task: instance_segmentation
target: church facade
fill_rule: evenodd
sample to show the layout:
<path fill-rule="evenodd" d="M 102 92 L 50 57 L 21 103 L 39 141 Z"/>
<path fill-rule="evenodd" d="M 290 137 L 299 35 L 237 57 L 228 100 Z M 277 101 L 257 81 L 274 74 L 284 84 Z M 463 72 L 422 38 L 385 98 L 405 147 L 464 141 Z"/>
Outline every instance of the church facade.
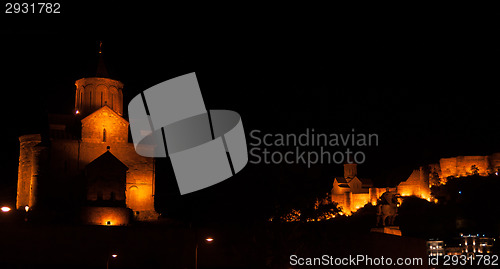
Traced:
<path fill-rule="evenodd" d="M 129 123 L 123 116 L 123 83 L 106 77 L 101 68 L 95 77 L 83 78 L 76 81 L 74 114 L 64 115 L 48 115 L 48 131 L 40 133 L 20 136 L 20 151 L 18 175 L 17 208 L 33 212 L 62 212 L 67 211 L 78 212 L 74 217 L 84 223 L 98 225 L 127 225 L 132 218 L 139 221 L 150 221 L 159 218 L 154 208 L 155 180 L 155 163 L 153 158 L 142 157 L 136 153 L 133 144 L 129 142 Z"/>

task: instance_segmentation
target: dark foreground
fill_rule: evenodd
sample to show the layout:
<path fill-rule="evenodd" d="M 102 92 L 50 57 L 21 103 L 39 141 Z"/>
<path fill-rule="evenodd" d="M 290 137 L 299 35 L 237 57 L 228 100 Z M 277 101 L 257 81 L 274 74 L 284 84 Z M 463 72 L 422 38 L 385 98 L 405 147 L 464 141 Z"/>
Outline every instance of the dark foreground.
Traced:
<path fill-rule="evenodd" d="M 194 268 L 196 242 L 198 242 L 198 268 L 312 268 L 307 266 L 293 266 L 299 258 L 312 258 L 327 255 L 337 258 L 349 257 L 349 255 L 366 255 L 373 258 L 382 257 L 418 257 L 426 259 L 425 240 L 414 238 L 371 233 L 366 229 L 352 228 L 326 223 L 299 224 L 295 223 L 269 223 L 208 225 L 198 228 L 188 225 L 162 223 L 133 225 L 125 227 L 85 226 L 58 224 L 5 223 L 0 223 L 0 268 L 39 268 L 44 265 L 54 268 L 105 268 L 109 258 L 109 268 Z M 203 239 L 211 236 L 215 241 L 208 243 Z M 428 266 L 405 266 L 404 268 L 425 268 Z M 117 253 L 117 258 L 109 257 Z M 329 268 L 333 266 L 313 266 Z"/>

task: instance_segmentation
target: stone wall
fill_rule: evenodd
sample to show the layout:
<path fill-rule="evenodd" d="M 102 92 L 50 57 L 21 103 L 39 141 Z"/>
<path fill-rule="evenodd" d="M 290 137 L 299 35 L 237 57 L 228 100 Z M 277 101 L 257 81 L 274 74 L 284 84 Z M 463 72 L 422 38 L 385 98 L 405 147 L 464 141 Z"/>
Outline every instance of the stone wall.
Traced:
<path fill-rule="evenodd" d="M 343 212 L 347 214 L 351 214 L 351 213 L 356 211 L 370 202 L 370 194 L 368 193 L 357 193 L 347 192 L 343 194 L 337 194 L 331 195 L 332 202 L 333 202 L 337 203 L 339 207 L 341 207 Z"/>
<path fill-rule="evenodd" d="M 50 149 L 50 161 L 49 165 L 50 179 L 53 183 L 51 196 L 56 197 L 60 200 L 71 200 L 74 194 L 71 190 L 82 186 L 73 183 L 81 177 L 83 169 L 91 162 L 106 152 L 108 146 L 111 153 L 128 167 L 126 174 L 126 184 L 125 189 L 126 201 L 126 205 L 135 212 L 139 211 L 139 215 L 151 215 L 145 211 L 150 211 L 154 212 L 154 159 L 141 156 L 136 153 L 132 143 L 96 143 L 80 142 L 76 140 L 53 140 Z M 151 218 L 156 219 L 157 215 Z"/>
<path fill-rule="evenodd" d="M 468 176 L 473 174 L 474 172 L 471 167 L 475 166 L 478 170 L 479 175 L 485 176 L 491 172 L 490 165 L 489 156 L 458 156 L 456 157 L 448 158 L 444 158 L 440 159 L 441 177 L 446 178 L 451 176 L 456 177 L 463 177 Z"/>
<path fill-rule="evenodd" d="M 41 142 L 41 138 L 40 134 L 31 134 L 19 137 L 20 145 L 19 163 L 18 172 L 18 182 L 17 191 L 16 208 L 20 209 L 24 209 L 25 206 L 30 206 L 31 185 L 31 181 L 33 173 L 32 169 L 33 161 L 33 151 L 34 147 Z"/>
<path fill-rule="evenodd" d="M 429 175 L 427 171 L 421 166 L 419 170 L 414 170 L 407 180 L 400 183 L 397 187 L 397 192 L 402 196 L 417 196 L 424 199 L 430 199 Z"/>
<path fill-rule="evenodd" d="M 109 107 L 105 106 L 82 120 L 82 142 L 102 143 L 119 142 L 128 143 L 128 129 L 129 123 L 113 111 Z"/>

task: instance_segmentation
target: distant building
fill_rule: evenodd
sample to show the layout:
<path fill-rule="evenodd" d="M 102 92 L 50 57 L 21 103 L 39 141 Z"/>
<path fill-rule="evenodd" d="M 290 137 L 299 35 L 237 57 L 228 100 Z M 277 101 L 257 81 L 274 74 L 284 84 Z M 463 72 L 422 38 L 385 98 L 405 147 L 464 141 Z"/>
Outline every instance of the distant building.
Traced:
<path fill-rule="evenodd" d="M 402 182 L 396 187 L 389 188 L 385 187 L 381 188 L 374 188 L 371 180 L 366 178 L 359 178 L 357 175 L 357 164 L 353 163 L 344 164 L 344 177 L 334 177 L 333 186 L 330 195 L 331 201 L 337 203 L 344 213 L 350 214 L 369 203 L 376 205 L 379 198 L 387 191 L 404 196 L 411 196 L 413 195 L 421 198 L 430 200 L 430 193 L 428 173 L 424 172 L 423 166 L 419 170 L 414 170 L 407 180 Z"/>
<path fill-rule="evenodd" d="M 493 246 L 495 239 L 490 237 L 482 236 L 478 234 L 479 235 L 462 235 L 461 238 L 461 242 L 460 246 L 462 249 L 462 253 L 469 254 L 487 254 L 491 253 L 491 250 Z"/>
<path fill-rule="evenodd" d="M 444 254 L 444 242 L 441 240 L 431 240 L 427 241 L 427 250 L 428 256 L 443 256 Z"/>
<path fill-rule="evenodd" d="M 488 156 L 460 156 L 448 158 L 441 158 L 438 164 L 434 164 L 430 165 L 432 174 L 436 174 L 439 178 L 441 183 L 446 183 L 446 179 L 449 177 L 464 177 L 476 174 L 482 176 L 487 176 L 491 174 L 496 174 L 497 176 L 500 169 L 500 153 L 495 153 Z"/>
<path fill-rule="evenodd" d="M 344 213 L 350 213 L 355 211 L 370 201 L 370 189 L 373 185 L 372 180 L 364 178 L 362 179 L 357 177 L 357 164 L 352 163 L 350 164 L 344 164 L 344 177 L 336 177 L 335 176 L 331 193 L 331 201 L 336 202 L 342 209 Z"/>
<path fill-rule="evenodd" d="M 130 217 L 140 221 L 156 220 L 158 216 L 154 208 L 154 200 L 155 164 L 153 158 L 142 157 L 135 152 L 134 145 L 128 142 L 128 121 L 123 118 L 123 82 L 108 78 L 100 53 L 98 69 L 96 76 L 77 80 L 75 84 L 75 109 L 73 115 L 49 115 L 48 124 L 48 131 L 37 134 L 24 135 L 19 138 L 20 144 L 17 197 L 16 208 L 24 210 L 26 206 L 33 212 L 64 212 L 60 215 L 68 216 L 72 213 L 84 223 L 99 225 L 127 225 Z"/>

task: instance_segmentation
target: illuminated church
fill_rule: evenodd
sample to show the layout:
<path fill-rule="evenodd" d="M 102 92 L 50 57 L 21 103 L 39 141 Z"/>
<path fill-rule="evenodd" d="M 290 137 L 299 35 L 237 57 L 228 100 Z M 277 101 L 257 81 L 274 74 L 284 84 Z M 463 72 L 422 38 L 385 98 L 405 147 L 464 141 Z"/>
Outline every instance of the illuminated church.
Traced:
<path fill-rule="evenodd" d="M 19 137 L 20 145 L 17 197 L 16 207 L 34 214 L 42 211 L 45 215 L 64 216 L 72 216 L 74 221 L 97 225 L 127 225 L 131 219 L 142 221 L 156 220 L 158 216 L 154 209 L 155 179 L 155 163 L 153 158 L 142 157 L 136 153 L 133 144 L 129 142 L 129 123 L 123 116 L 123 83 L 109 78 L 100 53 L 96 76 L 79 79 L 75 83 L 75 108 L 73 114 L 65 115 L 48 114 L 48 130 L 39 134 L 30 134 Z"/>

